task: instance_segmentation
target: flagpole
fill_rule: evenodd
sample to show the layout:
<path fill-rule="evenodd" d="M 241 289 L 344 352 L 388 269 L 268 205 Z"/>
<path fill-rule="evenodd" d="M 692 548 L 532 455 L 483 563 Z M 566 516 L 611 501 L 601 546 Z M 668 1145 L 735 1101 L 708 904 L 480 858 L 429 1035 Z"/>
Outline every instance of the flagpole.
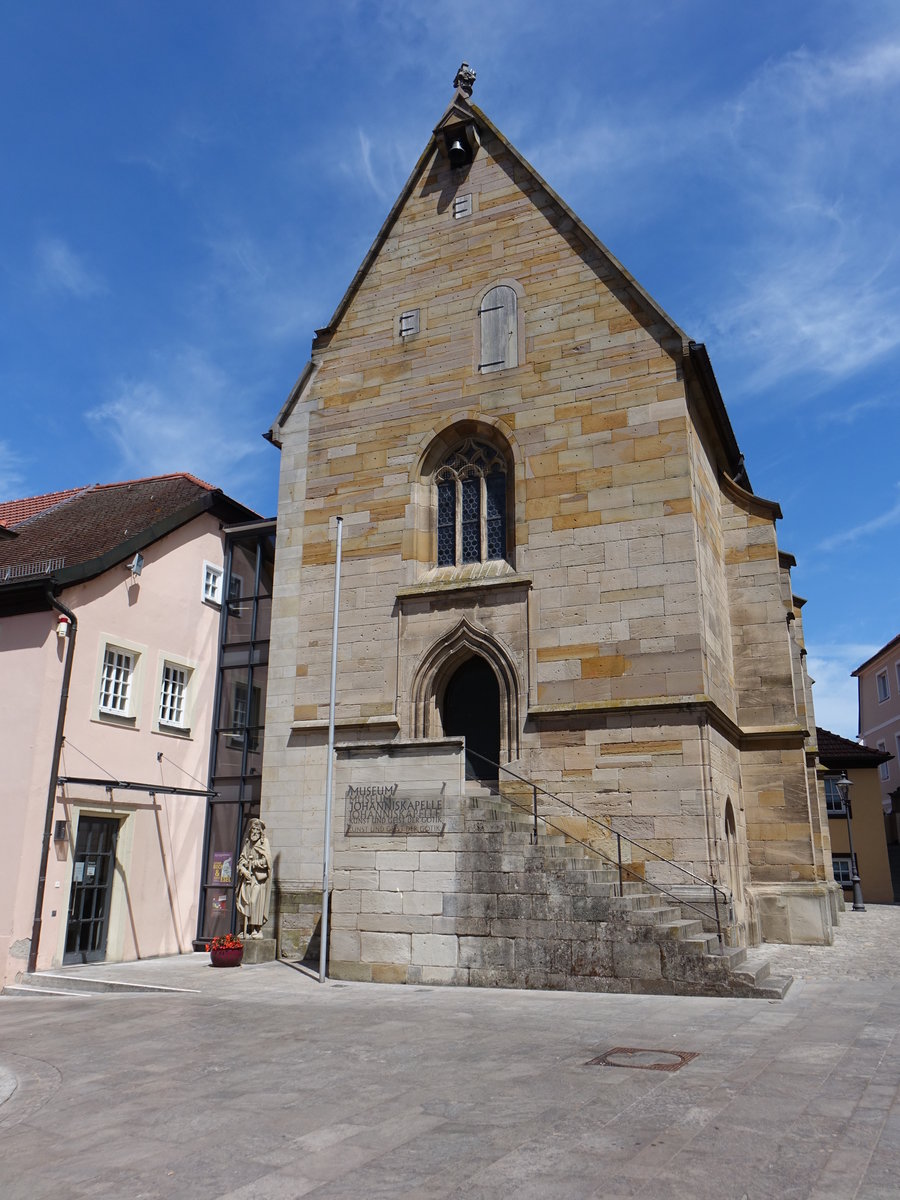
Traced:
<path fill-rule="evenodd" d="M 333 778 L 334 739 L 339 607 L 342 534 L 343 517 L 337 516 L 337 527 L 333 612 L 331 669 L 327 757 L 323 862 L 322 909 L 319 970 L 319 983 L 325 982 L 328 933 L 330 857 L 331 853 L 331 825 Z"/>

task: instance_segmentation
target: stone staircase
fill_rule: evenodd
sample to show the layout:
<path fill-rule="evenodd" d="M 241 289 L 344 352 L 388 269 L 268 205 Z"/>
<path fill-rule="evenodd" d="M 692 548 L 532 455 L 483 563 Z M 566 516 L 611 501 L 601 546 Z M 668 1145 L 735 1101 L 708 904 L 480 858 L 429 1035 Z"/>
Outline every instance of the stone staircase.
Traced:
<path fill-rule="evenodd" d="M 462 949 L 459 982 L 485 986 L 782 999 L 793 979 L 771 975 L 765 952 L 720 944 L 716 933 L 705 930 L 700 916 L 641 881 L 625 881 L 620 887 L 617 867 L 539 823 L 538 844 L 532 844 L 532 824 L 508 802 L 487 789 L 469 784 L 464 805 L 461 842 L 480 858 L 481 878 L 490 880 L 492 896 L 459 894 L 445 896 L 445 916 L 454 918 Z M 415 982 L 417 968 L 411 967 L 408 981 Z"/>

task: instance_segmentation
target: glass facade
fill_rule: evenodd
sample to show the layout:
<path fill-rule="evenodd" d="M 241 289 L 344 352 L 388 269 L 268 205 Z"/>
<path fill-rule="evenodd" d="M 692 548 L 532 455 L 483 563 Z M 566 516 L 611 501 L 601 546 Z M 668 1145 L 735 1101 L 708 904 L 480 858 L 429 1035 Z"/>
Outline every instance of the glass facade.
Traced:
<path fill-rule="evenodd" d="M 246 824 L 260 812 L 263 729 L 267 680 L 276 522 L 271 520 L 226 531 L 225 577 L 222 595 L 227 598 L 222 609 L 213 737 L 210 761 L 210 789 L 214 794 L 208 802 L 197 941 L 202 943 L 214 935 L 230 932 L 236 929 L 234 899 L 236 865 Z"/>

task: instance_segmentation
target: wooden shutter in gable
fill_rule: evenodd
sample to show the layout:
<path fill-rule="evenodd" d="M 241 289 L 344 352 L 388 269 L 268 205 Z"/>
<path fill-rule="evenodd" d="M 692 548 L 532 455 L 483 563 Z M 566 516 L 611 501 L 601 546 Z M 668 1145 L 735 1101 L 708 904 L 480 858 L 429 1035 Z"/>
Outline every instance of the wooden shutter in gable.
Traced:
<path fill-rule="evenodd" d="M 481 342 L 480 370 L 485 373 L 516 366 L 518 362 L 517 315 L 517 299 L 515 291 L 509 286 L 501 285 L 492 289 L 484 296 L 480 310 Z"/>

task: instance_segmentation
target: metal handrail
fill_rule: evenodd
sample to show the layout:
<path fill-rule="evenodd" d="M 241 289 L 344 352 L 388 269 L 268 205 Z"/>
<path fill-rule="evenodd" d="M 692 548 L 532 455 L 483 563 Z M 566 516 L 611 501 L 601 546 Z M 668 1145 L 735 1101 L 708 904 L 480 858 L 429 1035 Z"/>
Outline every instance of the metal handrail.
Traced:
<path fill-rule="evenodd" d="M 714 906 L 716 927 L 720 950 L 724 945 L 719 908 L 719 895 L 726 904 L 730 902 L 728 893 L 713 882 L 706 880 L 672 860 L 668 859 L 633 839 L 613 829 L 611 819 L 601 820 L 579 809 L 574 805 L 504 765 L 496 762 L 474 750 L 467 748 L 466 755 L 474 757 L 512 776 L 532 789 L 533 801 L 533 821 L 532 842 L 537 844 L 537 824 L 538 820 L 608 862 L 618 867 L 620 895 L 623 895 L 623 872 L 628 874 L 683 906 L 706 915 L 703 909 L 632 870 L 622 859 L 621 850 L 622 840 L 663 863 L 674 868 L 712 891 Z M 609 834 L 617 838 L 617 860 L 612 858 L 589 843 L 575 837 L 537 811 L 537 792 L 545 795 L 591 823 L 607 830 Z M 527 813 L 527 807 L 511 797 L 505 795 L 506 802 Z M 497 787 L 498 795 L 500 780 L 498 775 Z"/>

